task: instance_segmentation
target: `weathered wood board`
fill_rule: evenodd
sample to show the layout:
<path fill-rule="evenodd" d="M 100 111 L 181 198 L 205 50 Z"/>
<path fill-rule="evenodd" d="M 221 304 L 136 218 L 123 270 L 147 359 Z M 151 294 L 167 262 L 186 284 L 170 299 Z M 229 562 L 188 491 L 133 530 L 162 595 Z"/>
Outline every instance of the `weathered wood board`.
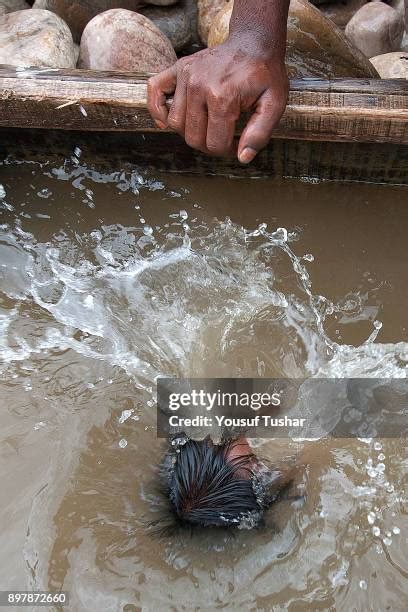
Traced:
<path fill-rule="evenodd" d="M 148 75 L 129 73 L 111 73 L 75 70 L 0 67 L 0 127 L 31 128 L 88 131 L 158 132 L 148 113 L 146 102 L 146 82 Z M 292 80 L 287 110 L 273 135 L 274 138 L 316 141 L 355 142 L 408 144 L 408 81 L 403 79 L 393 80 L 345 80 L 323 81 L 319 79 Z"/>
<path fill-rule="evenodd" d="M 155 172 L 176 172 L 205 175 L 223 175 L 247 178 L 276 177 L 293 177 L 308 181 L 321 180 L 380 183 L 398 185 L 408 185 L 408 147 L 404 145 L 351 142 L 312 141 L 289 139 L 272 139 L 270 143 L 250 165 L 243 166 L 235 159 L 221 159 L 207 156 L 189 148 L 177 134 L 168 133 L 112 132 L 89 132 L 36 129 L 30 130 L 0 128 L 0 159 L 11 158 L 22 160 L 37 159 L 46 163 L 50 156 L 59 158 L 61 165 L 70 160 L 77 146 L 81 149 L 81 163 L 110 171 L 112 167 L 150 167 Z"/>

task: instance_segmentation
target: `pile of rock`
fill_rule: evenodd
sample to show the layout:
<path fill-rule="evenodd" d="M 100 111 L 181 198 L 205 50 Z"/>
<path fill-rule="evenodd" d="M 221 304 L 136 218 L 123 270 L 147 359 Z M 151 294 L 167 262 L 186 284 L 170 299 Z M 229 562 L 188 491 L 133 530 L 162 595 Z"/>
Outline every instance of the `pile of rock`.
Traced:
<path fill-rule="evenodd" d="M 408 0 L 391 0 L 387 1 L 377 0 L 347 0 L 330 2 L 315 2 L 323 13 L 343 29 L 350 40 L 372 63 L 382 78 L 408 78 Z"/>
<path fill-rule="evenodd" d="M 394 0 L 388 4 L 382 1 L 374 0 L 363 5 L 352 17 L 346 25 L 345 32 L 348 37 L 371 61 L 382 78 L 401 77 L 408 78 L 408 54 L 404 52 L 405 10 L 405 0 Z M 405 46 L 407 40 L 405 34 Z"/>
<path fill-rule="evenodd" d="M 107 0 L 36 0 L 29 3 L 24 0 L 0 0 L 0 63 L 12 65 L 43 66 L 58 68 L 69 68 L 80 67 L 96 69 L 154 72 L 168 67 L 177 60 L 176 52 L 191 52 L 198 43 L 196 0 Z"/>
<path fill-rule="evenodd" d="M 234 0 L 0 0 L 0 63 L 15 65 L 112 70 L 157 72 L 173 64 L 179 54 L 191 53 L 203 46 L 214 46 L 226 40 Z M 291 0 L 288 27 L 287 65 L 290 76 L 344 77 L 374 77 L 379 72 L 382 77 L 407 75 L 408 45 L 404 22 L 405 7 L 404 0 L 385 2 L 378 0 L 313 0 L 313 4 L 305 0 Z"/>

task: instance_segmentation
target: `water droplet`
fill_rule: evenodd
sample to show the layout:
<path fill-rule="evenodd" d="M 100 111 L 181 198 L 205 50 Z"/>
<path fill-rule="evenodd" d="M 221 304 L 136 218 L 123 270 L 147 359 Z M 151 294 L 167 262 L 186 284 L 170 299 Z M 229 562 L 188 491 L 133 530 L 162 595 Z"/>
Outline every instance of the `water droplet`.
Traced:
<path fill-rule="evenodd" d="M 400 528 L 396 526 L 395 525 L 392 529 L 393 534 L 397 535 L 400 534 Z"/>
<path fill-rule="evenodd" d="M 375 513 L 371 511 L 371 512 L 368 513 L 367 518 L 369 524 L 373 525 L 375 521 L 376 517 Z"/>
<path fill-rule="evenodd" d="M 277 228 L 277 230 L 273 233 L 271 235 L 272 238 L 283 242 L 287 242 L 288 238 L 288 233 L 286 228 Z"/>
<path fill-rule="evenodd" d="M 37 196 L 38 196 L 41 198 L 45 199 L 49 198 L 52 194 L 51 190 L 47 188 L 44 188 L 37 192 Z"/>
<path fill-rule="evenodd" d="M 34 426 L 34 430 L 38 430 L 44 427 L 46 427 L 46 423 L 41 421 L 41 422 L 36 423 Z"/>
<path fill-rule="evenodd" d="M 186 220 L 188 218 L 188 214 L 186 210 L 180 210 L 179 216 L 180 214 L 181 219 Z"/>
<path fill-rule="evenodd" d="M 367 582 L 364 580 L 360 580 L 359 585 L 359 587 L 363 590 L 367 590 Z"/>
<path fill-rule="evenodd" d="M 121 448 L 125 448 L 127 445 L 127 440 L 125 439 L 121 439 L 119 442 L 119 447 Z"/>
<path fill-rule="evenodd" d="M 379 527 L 378 526 L 374 526 L 372 529 L 372 532 L 374 536 L 379 537 L 381 533 L 381 531 Z"/>
<path fill-rule="evenodd" d="M 122 424 L 127 420 L 130 418 L 134 411 L 134 409 L 130 409 L 128 410 L 124 410 L 119 418 L 119 423 Z"/>
<path fill-rule="evenodd" d="M 383 542 L 386 546 L 390 546 L 392 543 L 392 539 L 388 537 L 384 537 L 386 538 L 383 538 Z"/>
<path fill-rule="evenodd" d="M 83 302 L 85 307 L 88 309 L 93 309 L 94 307 L 94 297 L 91 295 L 87 295 L 89 296 L 86 296 Z"/>
<path fill-rule="evenodd" d="M 147 225 L 145 227 L 144 225 L 143 231 L 145 235 L 149 236 L 153 235 L 153 228 L 151 226 Z"/>

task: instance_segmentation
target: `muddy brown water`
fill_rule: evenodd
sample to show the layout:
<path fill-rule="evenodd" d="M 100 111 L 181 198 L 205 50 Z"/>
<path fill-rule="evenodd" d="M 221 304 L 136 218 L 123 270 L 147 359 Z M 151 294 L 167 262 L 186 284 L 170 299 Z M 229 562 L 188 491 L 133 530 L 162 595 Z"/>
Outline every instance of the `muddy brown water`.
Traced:
<path fill-rule="evenodd" d="M 235 533 L 206 531 L 157 539 L 149 534 L 145 523 L 157 515 L 163 503 L 157 488 L 157 466 L 164 448 L 155 431 L 155 378 L 163 373 L 178 376 L 300 376 L 304 375 L 405 377 L 408 360 L 407 313 L 408 300 L 407 273 L 408 192 L 405 188 L 282 180 L 250 180 L 158 174 L 139 168 L 102 167 L 76 150 L 63 159 L 4 160 L 0 165 L 0 343 L 1 371 L 0 394 L 0 589 L 63 589 L 70 592 L 69 610 L 87 611 L 184 610 L 407 610 L 407 446 L 402 440 L 362 438 L 308 442 L 253 440 L 258 450 L 273 463 L 302 448 L 294 489 L 305 501 L 283 501 L 270 509 L 263 529 Z"/>

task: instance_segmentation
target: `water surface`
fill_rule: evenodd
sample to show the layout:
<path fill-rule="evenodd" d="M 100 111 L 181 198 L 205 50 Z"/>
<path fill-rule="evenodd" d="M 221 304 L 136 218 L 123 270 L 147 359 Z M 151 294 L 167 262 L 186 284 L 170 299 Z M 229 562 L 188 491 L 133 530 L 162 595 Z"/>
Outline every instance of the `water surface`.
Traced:
<path fill-rule="evenodd" d="M 408 360 L 407 315 L 408 298 L 406 244 L 408 220 L 407 189 L 364 185 L 343 185 L 287 180 L 243 180 L 151 174 L 138 167 L 101 167 L 97 161 L 86 164 L 78 148 L 65 159 L 4 160 L 0 169 L 0 356 L 1 360 L 0 465 L 2 492 L 0 500 L 0 589 L 65 589 L 71 593 L 70 610 L 359 610 L 406 610 L 407 568 L 406 444 L 394 439 L 321 440 L 317 442 L 253 441 L 271 462 L 301 453 L 293 493 L 304 496 L 304 502 L 283 501 L 269 511 L 264 529 L 229 534 L 217 531 L 155 539 L 147 531 L 146 522 L 158 514 L 163 503 L 157 488 L 157 466 L 164 448 L 155 431 L 155 381 L 158 376 L 375 376 L 405 377 Z"/>

